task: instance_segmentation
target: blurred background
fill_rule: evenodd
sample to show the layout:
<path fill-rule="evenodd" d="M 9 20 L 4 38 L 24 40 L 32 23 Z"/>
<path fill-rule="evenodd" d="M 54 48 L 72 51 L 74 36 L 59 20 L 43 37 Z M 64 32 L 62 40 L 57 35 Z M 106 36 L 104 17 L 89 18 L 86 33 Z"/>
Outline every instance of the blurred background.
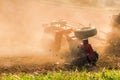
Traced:
<path fill-rule="evenodd" d="M 52 37 L 47 37 L 50 35 L 47 35 L 43 34 L 43 29 L 42 24 L 46 23 L 50 23 L 53 20 L 65 19 L 74 27 L 76 27 L 80 25 L 78 24 L 82 24 L 86 26 L 87 26 L 90 24 L 93 26 L 97 27 L 99 32 L 98 33 L 97 38 L 99 38 L 95 41 L 97 41 L 101 40 L 102 41 L 97 43 L 100 45 L 105 45 L 104 42 L 106 39 L 107 33 L 111 32 L 111 16 L 119 13 L 119 7 L 120 1 L 118 0 L 0 0 L 0 53 L 1 55 L 5 55 L 25 54 L 29 54 L 34 53 L 39 54 L 43 54 L 48 53 L 46 50 L 48 46 L 49 43 L 51 43 L 50 40 L 52 40 Z M 94 46 L 94 41 L 93 44 Z"/>

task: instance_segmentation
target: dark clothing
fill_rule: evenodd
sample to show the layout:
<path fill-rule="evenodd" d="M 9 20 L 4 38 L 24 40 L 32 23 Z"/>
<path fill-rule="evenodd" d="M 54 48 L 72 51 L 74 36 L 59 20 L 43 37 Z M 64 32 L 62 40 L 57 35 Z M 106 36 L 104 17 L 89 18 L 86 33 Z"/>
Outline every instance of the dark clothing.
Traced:
<path fill-rule="evenodd" d="M 94 52 L 91 45 L 89 44 L 83 44 L 82 47 L 85 52 L 86 52 L 87 56 L 93 56 L 94 54 Z"/>

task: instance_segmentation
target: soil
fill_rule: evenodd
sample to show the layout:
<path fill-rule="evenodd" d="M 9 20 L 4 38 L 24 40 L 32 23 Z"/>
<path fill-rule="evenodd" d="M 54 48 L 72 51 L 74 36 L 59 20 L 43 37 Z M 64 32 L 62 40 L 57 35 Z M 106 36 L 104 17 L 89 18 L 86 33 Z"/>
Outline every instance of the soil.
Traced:
<path fill-rule="evenodd" d="M 74 64 L 78 64 L 80 66 L 76 65 L 78 66 L 68 63 L 64 63 L 56 62 L 51 60 L 47 61 L 44 61 L 44 63 L 41 62 L 44 60 L 43 58 L 39 59 L 37 58 L 40 58 L 41 57 L 36 57 L 37 59 L 36 61 L 34 60 L 36 59 L 29 56 L 23 57 L 16 56 L 18 57 L 4 57 L 0 58 L 0 73 L 17 73 L 21 72 L 26 73 L 42 73 L 46 74 L 46 72 L 51 71 L 58 71 L 62 70 L 64 71 L 75 70 L 77 67 L 80 71 L 83 67 L 86 68 L 87 70 L 91 70 L 93 68 L 87 67 L 85 65 L 83 66 L 83 64 L 81 64 L 80 65 L 79 63 L 79 60 L 74 63 Z M 97 63 L 96 68 L 91 71 L 95 71 L 100 70 L 104 68 L 111 69 L 120 69 L 120 57 L 118 57 L 114 55 L 107 54 L 105 55 L 100 55 L 100 57 Z M 45 59 L 50 59 L 51 58 L 47 58 Z"/>

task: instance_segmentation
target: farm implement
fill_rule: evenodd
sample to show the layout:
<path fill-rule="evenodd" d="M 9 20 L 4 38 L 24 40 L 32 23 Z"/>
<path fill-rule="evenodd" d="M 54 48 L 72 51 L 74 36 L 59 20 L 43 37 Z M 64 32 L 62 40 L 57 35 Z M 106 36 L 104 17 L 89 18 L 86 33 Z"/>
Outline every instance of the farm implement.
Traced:
<path fill-rule="evenodd" d="M 74 28 L 69 25 L 68 25 L 66 20 L 57 20 L 59 21 L 54 21 L 47 25 L 48 24 L 44 25 L 44 32 L 50 34 L 54 34 L 54 40 L 52 44 L 52 48 L 51 51 L 58 53 L 61 49 L 61 47 L 65 44 L 62 44 L 62 40 L 64 37 L 67 42 L 69 46 L 69 50 L 72 56 L 74 57 L 71 63 L 71 64 L 75 65 L 86 64 L 86 63 L 92 66 L 95 66 L 98 59 L 98 54 L 93 48 L 89 42 L 89 37 L 95 36 L 97 33 L 97 31 L 95 27 L 84 27 Z"/>

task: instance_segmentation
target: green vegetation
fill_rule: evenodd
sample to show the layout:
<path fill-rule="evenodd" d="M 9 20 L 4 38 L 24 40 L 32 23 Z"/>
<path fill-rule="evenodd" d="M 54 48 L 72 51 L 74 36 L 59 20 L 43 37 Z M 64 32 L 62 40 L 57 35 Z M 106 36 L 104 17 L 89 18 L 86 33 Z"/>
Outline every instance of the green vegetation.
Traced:
<path fill-rule="evenodd" d="M 88 72 L 84 71 L 82 72 L 76 71 L 72 72 L 68 71 L 69 72 L 65 71 L 67 72 L 62 71 L 58 72 L 49 72 L 45 74 L 36 74 L 38 73 L 34 74 L 28 74 L 22 73 L 14 75 L 16 74 L 2 74 L 1 78 L 0 79 L 1 80 L 120 80 L 120 70 L 104 70 L 100 72 Z"/>

